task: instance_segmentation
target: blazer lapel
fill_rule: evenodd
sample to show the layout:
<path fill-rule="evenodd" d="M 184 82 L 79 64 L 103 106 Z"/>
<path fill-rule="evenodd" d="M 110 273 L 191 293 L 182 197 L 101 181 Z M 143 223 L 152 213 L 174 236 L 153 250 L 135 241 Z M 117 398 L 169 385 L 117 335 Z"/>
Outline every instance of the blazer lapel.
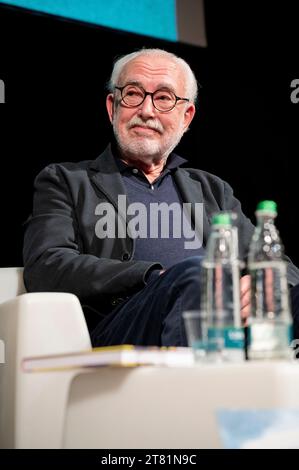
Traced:
<path fill-rule="evenodd" d="M 92 182 L 107 198 L 114 206 L 121 217 L 126 221 L 126 217 L 128 202 L 126 197 L 126 204 L 118 203 L 118 196 L 127 194 L 120 174 L 111 151 L 111 147 L 109 144 L 104 152 L 95 160 L 90 164 L 90 178 Z"/>
<path fill-rule="evenodd" d="M 190 203 L 192 204 L 191 209 L 191 220 L 194 227 L 198 232 L 198 228 L 199 222 L 195 223 L 195 203 L 203 203 L 203 226 L 202 230 L 203 236 L 203 244 L 206 245 L 210 232 L 210 224 L 206 209 L 205 204 L 201 183 L 199 181 L 192 179 L 188 171 L 182 168 L 178 168 L 174 174 L 174 178 L 182 197 L 183 202 Z M 200 231 L 199 234 L 200 237 Z"/>

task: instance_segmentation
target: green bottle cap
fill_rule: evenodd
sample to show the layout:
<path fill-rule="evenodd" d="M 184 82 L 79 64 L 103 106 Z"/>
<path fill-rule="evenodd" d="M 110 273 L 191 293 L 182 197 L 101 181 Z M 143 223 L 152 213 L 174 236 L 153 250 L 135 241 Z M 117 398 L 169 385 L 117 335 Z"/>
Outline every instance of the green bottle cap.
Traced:
<path fill-rule="evenodd" d="M 273 201 L 269 200 L 265 200 L 260 202 L 259 202 L 257 206 L 257 211 L 261 212 L 265 212 L 277 215 L 277 204 Z"/>
<path fill-rule="evenodd" d="M 231 225 L 231 218 L 230 214 L 224 212 L 222 213 L 218 213 L 213 215 L 212 220 L 212 225 Z"/>

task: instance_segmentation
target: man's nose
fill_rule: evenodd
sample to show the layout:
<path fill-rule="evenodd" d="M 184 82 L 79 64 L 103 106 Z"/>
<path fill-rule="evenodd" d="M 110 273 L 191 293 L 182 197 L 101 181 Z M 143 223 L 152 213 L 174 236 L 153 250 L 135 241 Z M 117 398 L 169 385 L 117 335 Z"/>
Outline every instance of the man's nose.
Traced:
<path fill-rule="evenodd" d="M 153 104 L 151 95 L 147 95 L 144 100 L 142 104 L 139 107 L 138 114 L 141 116 L 147 117 L 154 116 L 156 110 Z"/>

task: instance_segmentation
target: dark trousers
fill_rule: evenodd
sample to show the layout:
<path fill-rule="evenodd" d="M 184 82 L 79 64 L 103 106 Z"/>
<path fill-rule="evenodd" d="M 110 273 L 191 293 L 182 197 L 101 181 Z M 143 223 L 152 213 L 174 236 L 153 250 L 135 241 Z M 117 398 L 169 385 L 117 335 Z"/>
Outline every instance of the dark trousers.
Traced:
<path fill-rule="evenodd" d="M 150 281 L 142 290 L 130 297 L 127 301 L 116 308 L 96 327 L 91 336 L 93 346 L 101 346 L 123 344 L 169 346 L 187 346 L 186 334 L 183 323 L 182 312 L 188 310 L 198 310 L 200 306 L 200 286 L 201 256 L 194 256 L 178 263 L 159 276 Z"/>
<path fill-rule="evenodd" d="M 132 296 L 124 303 L 117 307 L 100 322 L 91 335 L 93 346 L 101 346 L 123 344 L 169 346 L 188 346 L 183 321 L 182 312 L 189 310 L 198 310 L 200 306 L 200 287 L 201 257 L 194 256 L 179 263 L 170 268 L 164 273 L 148 283 L 142 290 Z M 299 339 L 299 284 L 291 289 L 291 300 L 294 322 L 294 337 Z"/>

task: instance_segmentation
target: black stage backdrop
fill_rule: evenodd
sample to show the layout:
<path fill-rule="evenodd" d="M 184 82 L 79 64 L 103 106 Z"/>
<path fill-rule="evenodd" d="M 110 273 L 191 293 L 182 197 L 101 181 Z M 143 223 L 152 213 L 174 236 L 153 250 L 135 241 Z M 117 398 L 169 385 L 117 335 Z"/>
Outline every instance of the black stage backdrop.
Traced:
<path fill-rule="evenodd" d="M 297 192 L 299 187 L 296 170 L 299 112 L 299 105 L 291 102 L 291 81 L 299 77 L 298 51 L 299 45 L 295 10 L 285 2 L 277 5 L 259 5 L 255 1 L 231 2 L 218 2 L 211 0 L 205 2 L 208 48 L 201 48 L 179 43 L 174 43 L 35 13 L 20 9 L 0 6 L 0 79 L 5 81 L 6 103 L 0 107 L 1 203 L 1 251 L 0 266 L 22 266 L 22 225 L 31 211 L 34 176 L 49 162 L 93 159 L 104 149 L 109 140 L 111 131 L 105 109 L 105 86 L 110 74 L 113 60 L 118 56 L 143 47 L 161 47 L 180 55 L 189 62 L 201 84 L 197 114 L 189 132 L 185 135 L 177 150 L 190 161 L 190 165 L 216 174 L 225 179 L 233 186 L 236 196 L 241 200 L 244 212 L 254 221 L 254 208 L 260 199 L 274 199 L 278 202 L 279 216 L 277 222 L 288 254 L 299 266 Z"/>

